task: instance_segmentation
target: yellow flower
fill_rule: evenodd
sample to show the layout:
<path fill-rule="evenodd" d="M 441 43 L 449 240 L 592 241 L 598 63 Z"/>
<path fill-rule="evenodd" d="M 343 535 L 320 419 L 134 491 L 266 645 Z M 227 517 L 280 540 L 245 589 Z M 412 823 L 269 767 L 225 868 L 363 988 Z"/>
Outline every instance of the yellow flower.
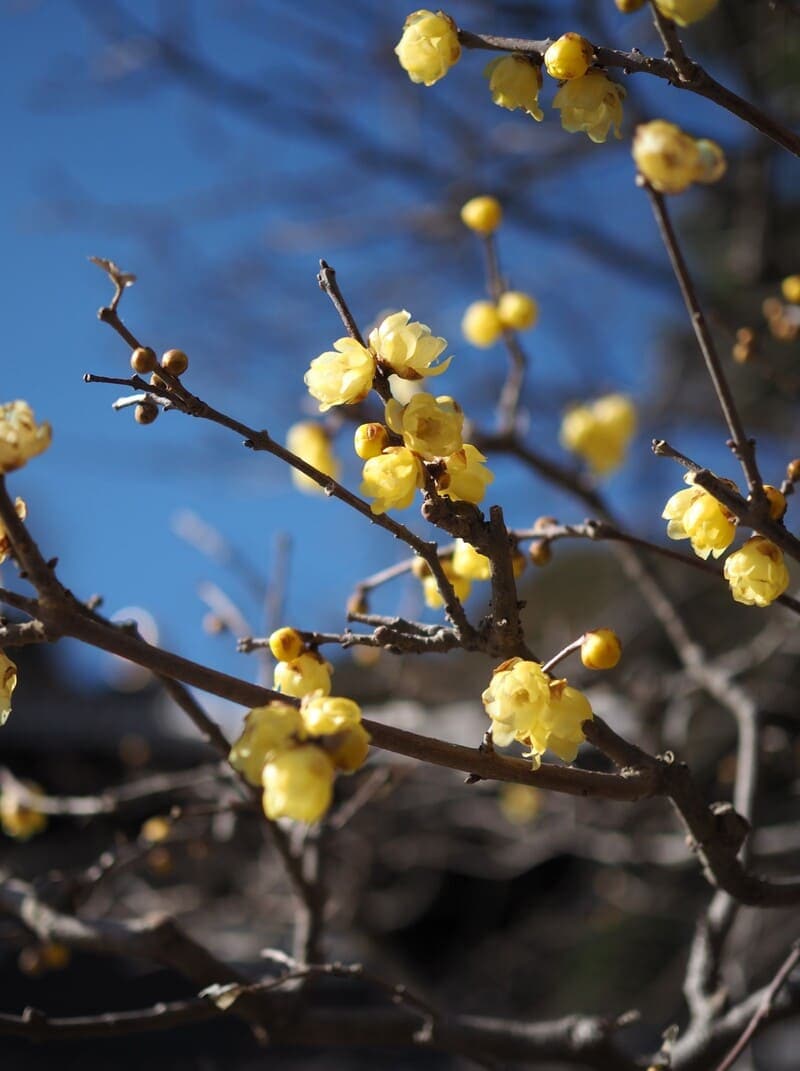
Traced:
<path fill-rule="evenodd" d="M 332 452 L 330 439 L 327 432 L 323 426 L 314 422 L 298 422 L 288 429 L 286 446 L 292 452 L 324 474 L 335 479 L 339 477 L 340 465 Z M 291 468 L 291 476 L 296 487 L 301 491 L 324 494 L 324 488 L 310 477 L 294 468 Z"/>
<path fill-rule="evenodd" d="M 452 585 L 457 599 L 462 602 L 469 596 L 471 589 L 471 581 L 455 572 L 450 562 L 443 560 L 442 565 L 445 575 Z M 436 578 L 429 572 L 422 577 L 423 595 L 426 605 L 434 610 L 444 605 L 437 583 Z"/>
<path fill-rule="evenodd" d="M 421 391 L 405 407 L 392 398 L 388 401 L 385 408 L 386 423 L 396 433 L 402 435 L 406 447 L 428 460 L 451 455 L 462 447 L 463 412 L 455 401 L 447 396 L 434 397 Z"/>
<path fill-rule="evenodd" d="M 12 552 L 12 546 L 7 532 L 0 522 L 0 564 L 6 560 Z M 25 520 L 27 513 L 26 503 L 18 496 L 15 501 L 15 511 L 21 520 Z"/>
<path fill-rule="evenodd" d="M 281 627 L 271 633 L 268 641 L 271 653 L 279 661 L 290 661 L 298 657 L 305 649 L 305 644 L 302 637 L 298 631 L 289 627 Z"/>
<path fill-rule="evenodd" d="M 17 668 L 14 662 L 9 659 L 4 652 L 0 650 L 0 726 L 4 725 L 11 713 L 11 697 L 17 683 Z"/>
<path fill-rule="evenodd" d="M 168 839 L 171 833 L 171 821 L 165 816 L 153 816 L 145 821 L 142 826 L 139 834 L 140 838 L 150 843 L 157 843 L 162 842 Z"/>
<path fill-rule="evenodd" d="M 492 346 L 500 337 L 503 327 L 495 304 L 487 300 L 475 301 L 468 306 L 462 319 L 461 326 L 462 332 L 466 340 L 476 347 L 485 348 Z"/>
<path fill-rule="evenodd" d="M 492 234 L 498 227 L 502 220 L 502 208 L 498 200 L 492 196 L 485 195 L 472 198 L 461 207 L 461 219 L 466 226 L 482 235 Z"/>
<path fill-rule="evenodd" d="M 526 293 L 518 291 L 507 291 L 501 294 L 497 306 L 497 314 L 501 323 L 502 327 L 515 330 L 525 330 L 533 327 L 538 318 L 538 307 L 536 301 Z"/>
<path fill-rule="evenodd" d="M 0 795 L 0 826 L 5 834 L 19 840 L 26 840 L 43 831 L 46 827 L 48 821 L 46 815 L 36 810 L 34 806 L 24 802 L 22 797 L 13 786 L 4 790 Z M 43 795 L 42 791 L 36 783 L 25 781 L 23 786 L 30 792 L 36 795 Z"/>
<path fill-rule="evenodd" d="M 591 707 L 585 695 L 578 690 L 568 685 L 564 680 L 551 683 L 546 735 L 537 739 L 536 746 L 532 735 L 531 740 L 532 757 L 534 761 L 546 750 L 550 750 L 565 762 L 572 762 L 577 755 L 579 747 L 585 738 L 582 726 L 585 721 L 592 720 L 593 714 Z"/>
<path fill-rule="evenodd" d="M 301 713 L 303 722 L 308 733 L 313 736 L 318 736 L 337 733 L 354 727 L 361 723 L 361 711 L 359 705 L 347 698 L 316 695 L 306 695 L 301 704 Z"/>
<path fill-rule="evenodd" d="M 440 80 L 458 60 L 461 52 L 456 25 L 450 17 L 441 11 L 435 13 L 423 8 L 409 15 L 405 21 L 403 33 L 395 51 L 401 65 L 413 82 L 429 86 Z"/>
<path fill-rule="evenodd" d="M 561 112 L 562 127 L 569 132 L 586 132 L 592 142 L 604 143 L 612 126 L 616 137 L 621 138 L 621 126 L 623 115 L 622 102 L 626 93 L 621 85 L 613 82 L 601 71 L 592 69 L 580 78 L 568 81 L 558 90 L 552 105 Z"/>
<path fill-rule="evenodd" d="M 718 0 L 655 0 L 656 6 L 662 15 L 674 21 L 681 26 L 686 26 L 705 17 L 717 6 Z"/>
<path fill-rule="evenodd" d="M 689 539 L 693 550 L 700 558 L 707 559 L 712 553 L 715 558 L 720 557 L 734 540 L 736 530 L 732 514 L 716 499 L 704 489 L 693 486 L 673 494 L 665 505 L 662 517 L 668 520 L 667 537 L 676 540 Z"/>
<path fill-rule="evenodd" d="M 560 443 L 570 451 L 584 458 L 596 474 L 604 475 L 619 467 L 624 461 L 628 446 L 636 427 L 636 411 L 630 400 L 625 395 L 613 394 L 603 397 L 590 404 L 576 406 L 565 413 L 560 432 Z"/>
<path fill-rule="evenodd" d="M 305 738 L 305 728 L 299 709 L 286 704 L 276 702 L 269 705 L 252 709 L 246 717 L 244 730 L 232 746 L 229 756 L 230 763 L 251 784 L 257 786 L 261 784 L 262 770 L 267 759 L 273 755 L 294 745 Z"/>
<path fill-rule="evenodd" d="M 445 460 L 445 472 L 437 479 L 437 488 L 440 494 L 455 501 L 466 501 L 477 505 L 483 500 L 487 487 L 494 479 L 494 474 L 485 465 L 487 458 L 471 444 L 465 443 L 462 448 Z"/>
<path fill-rule="evenodd" d="M 633 142 L 632 153 L 638 170 L 654 189 L 664 194 L 676 194 L 685 190 L 695 181 L 702 166 L 697 142 L 674 124 L 660 119 L 637 126 Z"/>
<path fill-rule="evenodd" d="M 577 33 L 569 32 L 563 35 L 549 46 L 544 55 L 544 64 L 549 75 L 555 79 L 562 81 L 572 80 L 584 76 L 592 63 L 594 50 L 590 42 Z"/>
<path fill-rule="evenodd" d="M 546 718 L 550 700 L 549 680 L 539 663 L 518 658 L 512 658 L 497 667 L 488 687 L 482 694 L 483 705 L 492 722 L 493 741 L 499 746 L 506 746 L 515 740 L 527 741 L 536 727 Z"/>
<path fill-rule="evenodd" d="M 595 670 L 606 670 L 615 667 L 620 660 L 622 651 L 621 644 L 616 634 L 610 629 L 602 628 L 588 632 L 584 635 L 580 650 L 582 663 L 587 668 Z"/>
<path fill-rule="evenodd" d="M 371 737 L 362 725 L 358 724 L 337 735 L 327 749 L 327 753 L 337 769 L 345 773 L 352 773 L 363 765 L 367 757 Z"/>
<path fill-rule="evenodd" d="M 451 561 L 452 572 L 456 575 L 471 580 L 489 580 L 491 575 L 491 564 L 489 558 L 475 549 L 476 548 L 459 537 L 456 541 Z"/>
<path fill-rule="evenodd" d="M 489 87 L 494 104 L 509 110 L 521 109 L 537 121 L 543 120 L 543 113 L 538 103 L 538 94 L 542 84 L 542 76 L 540 68 L 524 55 L 514 53 L 491 61 L 486 67 L 483 75 L 489 79 Z"/>
<path fill-rule="evenodd" d="M 296 658 L 287 662 L 281 661 L 277 663 L 274 672 L 274 687 L 285 694 L 298 698 L 319 691 L 325 695 L 329 694 L 331 686 L 331 666 L 316 652 L 309 651 L 301 654 Z"/>
<path fill-rule="evenodd" d="M 416 490 L 423 485 L 423 470 L 419 460 L 408 448 L 404 447 L 388 447 L 381 455 L 367 460 L 363 467 L 362 474 L 363 478 L 360 488 L 361 495 L 374 499 L 370 506 L 372 513 L 381 514 L 390 509 L 404 509 L 410 506 L 414 498 Z"/>
<path fill-rule="evenodd" d="M 760 536 L 752 536 L 741 548 L 730 555 L 724 563 L 724 576 L 728 580 L 734 600 L 747 605 L 768 606 L 787 590 L 790 578 L 781 550 L 775 544 Z"/>
<path fill-rule="evenodd" d="M 698 164 L 694 178 L 697 182 L 708 184 L 716 182 L 725 174 L 727 167 L 727 162 L 722 148 L 714 141 L 710 139 L 697 139 L 696 144 L 698 155 Z"/>
<path fill-rule="evenodd" d="M 369 334 L 369 344 L 380 364 L 384 365 L 387 372 L 395 374 L 404 379 L 417 380 L 424 377 L 441 375 L 449 366 L 452 357 L 434 364 L 446 347 L 446 340 L 432 335 L 430 328 L 424 324 L 410 320 L 410 313 L 403 310 L 387 317 Z"/>
<path fill-rule="evenodd" d="M 381 424 L 376 421 L 358 426 L 354 434 L 354 448 L 358 457 L 364 460 L 379 456 L 388 445 L 389 439 L 387 429 Z"/>
<path fill-rule="evenodd" d="M 792 304 L 800 304 L 800 274 L 795 274 L 784 278 L 781 285 L 782 294 L 785 300 Z"/>
<path fill-rule="evenodd" d="M 0 475 L 11 472 L 22 467 L 32 458 L 40 454 L 50 446 L 52 435 L 50 423 L 36 424 L 34 414 L 27 402 L 18 400 L 0 405 Z"/>
<path fill-rule="evenodd" d="M 263 808 L 267 817 L 273 820 L 284 817 L 308 823 L 316 822 L 326 813 L 332 800 L 335 773 L 333 763 L 323 749 L 310 744 L 305 744 L 277 754 L 265 764 L 262 777 L 263 789 Z"/>
<path fill-rule="evenodd" d="M 310 394 L 320 402 L 319 409 L 324 412 L 336 405 L 357 403 L 367 395 L 372 386 L 375 373 L 375 359 L 370 351 L 351 338 L 341 338 L 334 343 L 334 351 L 327 351 L 312 361 L 304 379 Z"/>

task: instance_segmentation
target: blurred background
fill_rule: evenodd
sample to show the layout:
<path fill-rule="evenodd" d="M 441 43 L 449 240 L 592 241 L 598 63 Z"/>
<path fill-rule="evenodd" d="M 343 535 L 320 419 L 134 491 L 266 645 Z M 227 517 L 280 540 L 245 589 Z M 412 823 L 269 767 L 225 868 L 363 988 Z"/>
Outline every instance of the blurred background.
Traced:
<path fill-rule="evenodd" d="M 83 372 L 127 376 L 129 351 L 94 315 L 112 291 L 89 255 L 111 258 L 139 279 L 122 298 L 122 319 L 157 352 L 179 346 L 191 356 L 187 387 L 215 406 L 281 439 L 292 422 L 317 415 L 302 383 L 306 367 L 343 332 L 315 277 L 320 256 L 329 261 L 363 330 L 387 311 L 404 308 L 447 339 L 455 360 L 444 381 L 476 424 L 488 429 L 507 364 L 504 349 L 474 350 L 459 334 L 464 307 L 485 293 L 481 248 L 459 220 L 460 204 L 477 193 L 494 193 L 506 209 L 498 247 L 511 284 L 536 296 L 541 320 L 524 341 L 532 363 L 522 408 L 527 437 L 542 454 L 571 465 L 556 436 L 567 404 L 617 390 L 635 399 L 641 426 L 627 465 L 607 483 L 608 500 L 632 531 L 663 541 L 662 503 L 680 484 L 680 471 L 649 453 L 656 436 L 732 479 L 739 475 L 644 194 L 636 190 L 629 141 L 636 122 L 662 116 L 724 145 L 730 170 L 719 185 L 691 190 L 670 203 L 749 431 L 757 436 L 764 477 L 777 485 L 797 448 L 797 332 L 773 330 L 761 308 L 798 269 L 796 163 L 762 136 L 706 101 L 653 79 L 611 74 L 627 88 L 623 140 L 597 145 L 561 129 L 546 79 L 543 123 L 493 107 L 482 72 L 488 54 L 468 51 L 443 81 L 429 89 L 412 85 L 392 54 L 410 4 L 262 0 L 1 0 L 0 108 L 6 137 L 0 227 L 4 258 L 4 398 L 25 398 L 54 428 L 54 447 L 8 483 L 27 500 L 31 527 L 46 554 L 59 554 L 61 578 L 81 597 L 102 594 L 105 613 L 137 618 L 149 639 L 230 673 L 262 680 L 270 665 L 236 651 L 236 637 L 279 623 L 340 632 L 354 583 L 402 557 L 402 548 L 334 500 L 299 493 L 278 461 L 243 450 L 234 435 L 170 412 L 147 428 L 111 408 L 117 388 L 83 384 Z M 614 1015 L 637 1003 L 647 1019 L 633 1043 L 651 1042 L 680 1012 L 680 978 L 694 913 L 708 893 L 663 805 L 594 807 L 586 835 L 587 805 L 484 785 L 465 791 L 456 777 L 389 762 L 376 757 L 369 804 L 341 826 L 330 847 L 336 955 L 367 958 L 461 1010 L 541 1017 L 578 1009 Z M 24 649 L 14 715 L 4 731 L 2 762 L 54 793 L 87 793 L 155 769 L 177 770 L 208 758 L 149 679 L 66 640 L 53 649 Z M 612 683 L 592 690 L 594 707 L 650 749 L 678 746 L 705 779 L 710 799 L 730 792 L 735 735 L 730 717 L 676 677 L 678 662 L 608 550 L 558 545 L 552 565 L 521 580 L 533 645 L 547 654 L 594 624 L 617 627 L 630 655 Z M 191 823 L 161 873 L 144 848 L 94 912 L 166 903 L 231 958 L 252 959 L 263 945 L 285 943 L 289 917 L 284 890 L 265 924 L 264 888 L 277 880 L 250 823 L 227 814 Z M 777 608 L 771 626 L 702 578 L 659 568 L 666 586 L 713 653 L 755 649 L 744 670 L 766 713 L 764 820 L 786 819 L 796 786 L 794 643 Z M 485 728 L 478 697 L 492 668 L 488 659 L 381 659 L 369 664 L 338 655 L 334 692 L 354 696 L 398 724 L 473 744 Z M 685 33 L 691 52 L 723 82 L 796 127 L 800 23 L 790 4 L 724 0 L 717 12 Z M 574 29 L 607 46 L 661 54 L 647 10 L 623 17 L 612 2 L 457 3 L 448 10 L 464 29 L 540 39 Z M 12 932 L 3 964 L 4 991 L 61 1014 L 85 1010 L 93 985 L 124 1007 L 169 997 L 164 975 L 122 973 L 114 993 L 106 962 L 71 964 L 81 988 L 65 985 L 63 973 L 19 972 L 19 935 Z M 44 836 L 25 845 L 3 841 L 0 859 L 27 873 L 88 866 L 109 841 L 135 842 L 148 810 L 135 807 L 122 824 L 55 819 Z M 502 502 L 509 525 L 527 527 L 541 514 L 580 522 L 588 508 L 505 458 L 488 458 L 497 478 L 485 503 Z M 738 948 L 759 950 L 730 983 L 744 990 L 784 944 L 746 911 Z M 233 1027 L 214 1026 L 215 1050 L 196 1032 L 176 1046 L 173 1067 L 213 1067 L 225 1029 L 236 1033 L 245 1067 L 251 1051 Z M 435 621 L 411 576 L 382 590 L 372 609 Z M 337 440 L 346 485 L 358 488 L 359 468 L 346 425 Z M 136 1066 L 166 1042 L 158 1037 L 113 1054 L 117 1066 Z M 733 361 L 735 331 L 755 332 L 747 362 Z M 207 707 L 232 731 L 241 714 L 211 700 Z M 794 846 L 780 838 L 779 866 L 792 867 Z M 477 584 L 468 608 L 477 618 L 486 596 Z M 400 517 L 424 532 L 413 510 Z"/>

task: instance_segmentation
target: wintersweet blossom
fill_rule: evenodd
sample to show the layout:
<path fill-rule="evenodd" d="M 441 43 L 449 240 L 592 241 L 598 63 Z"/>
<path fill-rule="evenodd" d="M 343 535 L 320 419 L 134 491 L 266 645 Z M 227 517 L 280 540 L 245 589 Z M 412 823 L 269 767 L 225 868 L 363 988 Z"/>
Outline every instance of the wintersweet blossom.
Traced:
<path fill-rule="evenodd" d="M 605 142 L 612 127 L 617 138 L 621 138 L 621 126 L 623 115 L 622 102 L 626 94 L 622 86 L 610 80 L 602 71 L 591 69 L 581 77 L 565 82 L 558 91 L 553 102 L 553 107 L 560 111 L 562 126 L 568 132 L 585 132 L 594 143 Z"/>
<path fill-rule="evenodd" d="M 303 719 L 298 708 L 282 703 L 277 702 L 252 709 L 245 718 L 244 729 L 231 748 L 229 759 L 232 766 L 243 775 L 250 784 L 257 786 L 261 784 L 263 767 L 267 760 L 273 755 L 304 740 L 306 735 Z"/>
<path fill-rule="evenodd" d="M 629 443 L 636 429 L 636 411 L 630 399 L 621 394 L 612 394 L 601 397 L 594 402 L 576 406 L 568 410 L 563 417 L 560 433 L 561 444 L 567 449 L 585 459 L 596 474 L 605 475 L 619 467 L 624 461 Z"/>
<path fill-rule="evenodd" d="M 319 820 L 327 811 L 332 800 L 335 771 L 333 761 L 322 748 L 312 744 L 305 744 L 278 753 L 264 765 L 262 776 L 264 812 L 269 819 L 289 818 L 311 824 Z"/>
<path fill-rule="evenodd" d="M 310 735 L 317 736 L 336 733 L 352 728 L 361 723 L 361 711 L 359 705 L 349 698 L 318 695 L 314 694 L 304 697 L 301 704 L 301 715 L 304 726 Z"/>
<path fill-rule="evenodd" d="M 543 113 L 538 102 L 538 95 L 542 85 L 542 74 L 539 66 L 535 64 L 525 55 L 514 53 L 491 61 L 484 70 L 484 75 L 489 81 L 489 87 L 494 103 L 508 110 L 521 109 L 537 121 L 543 120 Z"/>
<path fill-rule="evenodd" d="M 441 11 L 435 13 L 426 9 L 421 9 L 409 15 L 405 21 L 403 33 L 395 51 L 401 65 L 408 74 L 411 81 L 429 86 L 440 80 L 458 60 L 461 52 L 456 25 L 448 15 Z"/>
<path fill-rule="evenodd" d="M 451 455 L 462 447 L 463 412 L 456 402 L 449 396 L 434 397 L 428 393 L 420 392 L 413 397 L 407 405 L 403 406 L 393 398 L 388 401 L 385 408 L 386 423 L 394 432 L 402 436 L 406 447 L 428 460 Z"/>
<path fill-rule="evenodd" d="M 326 430 L 321 424 L 309 420 L 292 424 L 287 433 L 286 447 L 293 453 L 325 475 L 337 479 L 340 472 L 340 463 L 333 454 L 330 438 Z M 307 493 L 324 493 L 324 488 L 311 477 L 293 467 L 291 471 L 292 481 L 298 489 Z"/>
<path fill-rule="evenodd" d="M 502 207 L 497 199 L 489 195 L 480 195 L 469 200 L 461 208 L 461 218 L 465 226 L 484 236 L 493 233 L 498 227 L 502 220 Z"/>
<path fill-rule="evenodd" d="M 451 563 L 453 572 L 458 576 L 473 580 L 488 580 L 491 575 L 491 563 L 489 557 L 479 552 L 472 544 L 458 537 L 455 542 Z"/>
<path fill-rule="evenodd" d="M 782 551 L 772 542 L 761 536 L 752 536 L 742 547 L 727 558 L 724 565 L 724 576 L 728 580 L 733 600 L 748 605 L 767 607 L 786 591 L 790 579 Z"/>
<path fill-rule="evenodd" d="M 314 359 L 304 377 L 304 381 L 311 395 L 320 402 L 319 408 L 322 413 L 337 405 L 354 404 L 362 400 L 371 389 L 375 373 L 375 359 L 370 351 L 352 338 L 341 338 L 334 342 L 334 351 L 327 351 Z"/>
<path fill-rule="evenodd" d="M 518 658 L 512 658 L 497 667 L 488 686 L 482 694 L 483 705 L 492 722 L 492 734 L 494 743 L 502 747 L 516 741 L 527 741 L 538 724 L 545 718 L 550 699 L 549 680 L 539 663 Z"/>
<path fill-rule="evenodd" d="M 465 339 L 471 344 L 480 348 L 487 348 L 495 344 L 502 334 L 503 326 L 495 303 L 487 300 L 479 300 L 470 304 L 465 311 L 461 324 L 461 328 Z"/>
<path fill-rule="evenodd" d="M 471 589 L 471 580 L 455 572 L 451 562 L 444 560 L 442 566 L 445 575 L 452 585 L 456 597 L 461 603 L 469 596 Z M 423 597 L 427 606 L 433 609 L 441 608 L 445 603 L 440 592 L 436 578 L 427 570 L 422 577 Z"/>
<path fill-rule="evenodd" d="M 590 42 L 577 33 L 567 32 L 549 46 L 544 55 L 544 64 L 549 75 L 555 79 L 565 81 L 582 77 L 588 70 L 592 62 L 594 50 Z"/>
<path fill-rule="evenodd" d="M 50 446 L 52 437 L 51 424 L 44 422 L 37 425 L 33 411 L 26 401 L 18 400 L 0 405 L 0 475 L 14 471 L 22 467 L 31 459 L 40 454 Z"/>
<path fill-rule="evenodd" d="M 365 460 L 379 456 L 389 443 L 389 433 L 382 423 L 374 422 L 358 425 L 354 434 L 354 449 L 358 457 Z"/>
<path fill-rule="evenodd" d="M 462 448 L 447 458 L 444 463 L 444 471 L 437 479 L 437 488 L 440 494 L 455 501 L 466 501 L 477 505 L 483 500 L 488 486 L 494 479 L 494 475 L 486 465 L 487 458 L 472 444 L 465 443 Z"/>
<path fill-rule="evenodd" d="M 594 670 L 606 670 L 615 667 L 621 658 L 622 650 L 621 643 L 615 632 L 606 628 L 601 628 L 584 633 L 580 650 L 581 660 L 585 667 Z"/>
<path fill-rule="evenodd" d="M 381 365 L 385 366 L 386 370 L 404 379 L 417 380 L 425 377 L 441 375 L 449 366 L 452 358 L 435 363 L 447 346 L 446 340 L 433 335 L 428 325 L 410 319 L 410 312 L 403 310 L 385 317 L 369 336 L 369 345 Z"/>
<path fill-rule="evenodd" d="M 272 631 L 268 639 L 269 648 L 274 658 L 279 661 L 289 661 L 299 656 L 305 649 L 305 643 L 301 635 L 296 629 L 285 626 Z"/>
<path fill-rule="evenodd" d="M 332 667 L 316 652 L 307 651 L 287 662 L 281 661 L 277 663 L 274 672 L 274 687 L 285 694 L 298 698 L 318 691 L 327 696 L 330 692 Z"/>
<path fill-rule="evenodd" d="M 497 305 L 497 313 L 502 327 L 514 330 L 526 330 L 534 326 L 538 318 L 538 306 L 535 300 L 529 295 L 521 291 L 506 291 L 500 295 Z"/>
<path fill-rule="evenodd" d="M 533 735 L 531 739 L 531 756 L 537 766 L 544 751 L 550 750 L 565 762 L 572 762 L 577 755 L 579 747 L 585 738 L 582 725 L 593 718 L 593 713 L 588 700 L 584 694 L 561 680 L 550 684 L 550 701 L 546 721 L 546 732 L 538 737 L 534 748 Z"/>
<path fill-rule="evenodd" d="M 695 181 L 700 165 L 700 157 L 697 141 L 675 124 L 659 119 L 637 126 L 632 146 L 632 154 L 638 170 L 651 186 L 660 193 L 675 194 L 684 191 Z"/>
<path fill-rule="evenodd" d="M 423 472 L 421 462 L 406 446 L 401 447 L 388 447 L 379 456 L 368 459 L 363 466 L 362 473 L 361 494 L 373 500 L 370 505 L 372 513 L 381 514 L 390 509 L 404 509 L 411 505 L 417 489 L 421 487 L 423 482 Z"/>
<path fill-rule="evenodd" d="M 712 553 L 715 558 L 720 557 L 734 540 L 736 529 L 733 515 L 712 495 L 702 488 L 691 486 L 672 495 L 667 502 L 661 516 L 668 521 L 667 536 L 674 540 L 689 539 L 693 550 L 700 558 L 707 559 Z"/>

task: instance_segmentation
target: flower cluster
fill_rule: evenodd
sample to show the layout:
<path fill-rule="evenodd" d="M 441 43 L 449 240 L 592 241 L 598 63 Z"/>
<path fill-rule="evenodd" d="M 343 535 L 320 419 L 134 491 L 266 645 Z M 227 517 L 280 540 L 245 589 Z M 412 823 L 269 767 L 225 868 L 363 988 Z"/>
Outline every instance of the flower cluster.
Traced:
<path fill-rule="evenodd" d="M 736 520 L 733 514 L 709 492 L 693 485 L 693 473 L 688 473 L 684 479 L 690 486 L 671 495 L 661 516 L 668 520 L 667 535 L 674 540 L 689 539 L 693 550 L 700 558 L 707 559 L 711 553 L 718 558 L 729 548 L 735 538 Z M 727 558 L 723 570 L 735 601 L 748 605 L 767 606 L 784 593 L 789 583 L 789 575 L 780 548 L 764 537 L 754 536 Z M 786 497 L 776 488 L 766 484 L 764 488 L 772 520 L 781 520 L 786 510 Z M 725 481 L 735 491 L 735 484 Z"/>
<path fill-rule="evenodd" d="M 593 718 L 591 706 L 583 693 L 567 684 L 566 680 L 551 680 L 538 663 L 514 657 L 497 667 L 488 688 L 482 694 L 483 705 L 491 720 L 493 742 L 499 746 L 506 746 L 517 740 L 527 746 L 526 756 L 531 758 L 534 770 L 540 766 L 542 754 L 549 749 L 565 762 L 573 762 L 584 738 L 583 723 Z"/>
<path fill-rule="evenodd" d="M 14 471 L 25 465 L 29 460 L 45 451 L 50 446 L 52 435 L 50 424 L 45 422 L 37 425 L 33 411 L 27 402 L 18 400 L 0 405 L 0 475 Z"/>
<path fill-rule="evenodd" d="M 636 412 L 630 399 L 619 393 L 604 396 L 589 404 L 578 405 L 568 410 L 563 417 L 560 433 L 560 441 L 565 448 L 585 459 L 596 475 L 606 475 L 620 466 L 624 461 L 630 441 L 636 431 Z"/>
<path fill-rule="evenodd" d="M 316 650 L 309 649 L 298 632 L 289 628 L 281 628 L 272 633 L 269 640 L 270 648 L 277 662 L 274 672 L 274 687 L 286 695 L 298 698 L 315 693 L 326 695 L 330 693 L 332 668 Z"/>
<path fill-rule="evenodd" d="M 246 716 L 244 730 L 231 749 L 230 762 L 250 784 L 263 787 L 263 807 L 268 819 L 287 818 L 309 823 L 317 822 L 330 807 L 336 772 L 352 773 L 366 760 L 370 737 L 361 723 L 361 710 L 351 699 L 316 694 L 304 696 L 299 708 L 277 702 L 253 709 Z"/>
<path fill-rule="evenodd" d="M 632 147 L 632 154 L 639 172 L 656 191 L 667 194 L 681 193 L 694 183 L 709 184 L 715 182 L 724 175 L 727 165 L 723 151 L 717 143 L 709 139 L 694 139 L 674 124 L 663 120 L 654 120 L 637 127 Z"/>
<path fill-rule="evenodd" d="M 287 433 L 286 446 L 290 451 L 325 475 L 338 480 L 341 465 L 333 453 L 329 434 L 321 424 L 311 421 L 302 421 L 291 426 Z M 315 480 L 292 466 L 291 472 L 293 482 L 299 490 L 309 493 L 324 493 L 324 488 Z"/>

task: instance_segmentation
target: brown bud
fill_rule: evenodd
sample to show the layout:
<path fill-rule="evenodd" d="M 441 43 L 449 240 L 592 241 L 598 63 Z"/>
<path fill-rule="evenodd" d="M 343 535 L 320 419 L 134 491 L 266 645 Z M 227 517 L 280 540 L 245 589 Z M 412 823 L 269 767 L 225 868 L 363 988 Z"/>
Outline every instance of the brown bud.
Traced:
<path fill-rule="evenodd" d="M 787 463 L 786 475 L 788 480 L 793 483 L 797 482 L 800 478 L 800 458 L 796 458 Z"/>
<path fill-rule="evenodd" d="M 164 370 L 175 376 L 180 376 L 187 370 L 189 363 L 188 357 L 182 350 L 176 349 L 170 349 L 163 354 L 161 360 L 161 365 Z"/>
<path fill-rule="evenodd" d="M 136 406 L 134 414 L 136 422 L 142 425 L 147 425 L 153 423 L 159 415 L 158 405 L 148 400 Z"/>
<path fill-rule="evenodd" d="M 751 345 L 755 340 L 755 333 L 753 329 L 748 327 L 741 327 L 736 332 L 736 338 L 737 342 L 747 345 Z"/>
<path fill-rule="evenodd" d="M 150 347 L 137 347 L 132 353 L 130 360 L 130 364 L 133 371 L 141 375 L 152 372 L 157 366 L 157 360 L 155 352 Z"/>
<path fill-rule="evenodd" d="M 751 346 L 741 343 L 736 343 L 732 350 L 732 355 L 733 359 L 736 363 L 743 364 L 750 360 L 753 355 L 753 351 Z"/>
<path fill-rule="evenodd" d="M 529 544 L 528 551 L 528 555 L 533 564 L 537 566 L 545 566 L 551 559 L 552 554 L 549 540 L 538 539 L 540 540 L 534 540 Z"/>

